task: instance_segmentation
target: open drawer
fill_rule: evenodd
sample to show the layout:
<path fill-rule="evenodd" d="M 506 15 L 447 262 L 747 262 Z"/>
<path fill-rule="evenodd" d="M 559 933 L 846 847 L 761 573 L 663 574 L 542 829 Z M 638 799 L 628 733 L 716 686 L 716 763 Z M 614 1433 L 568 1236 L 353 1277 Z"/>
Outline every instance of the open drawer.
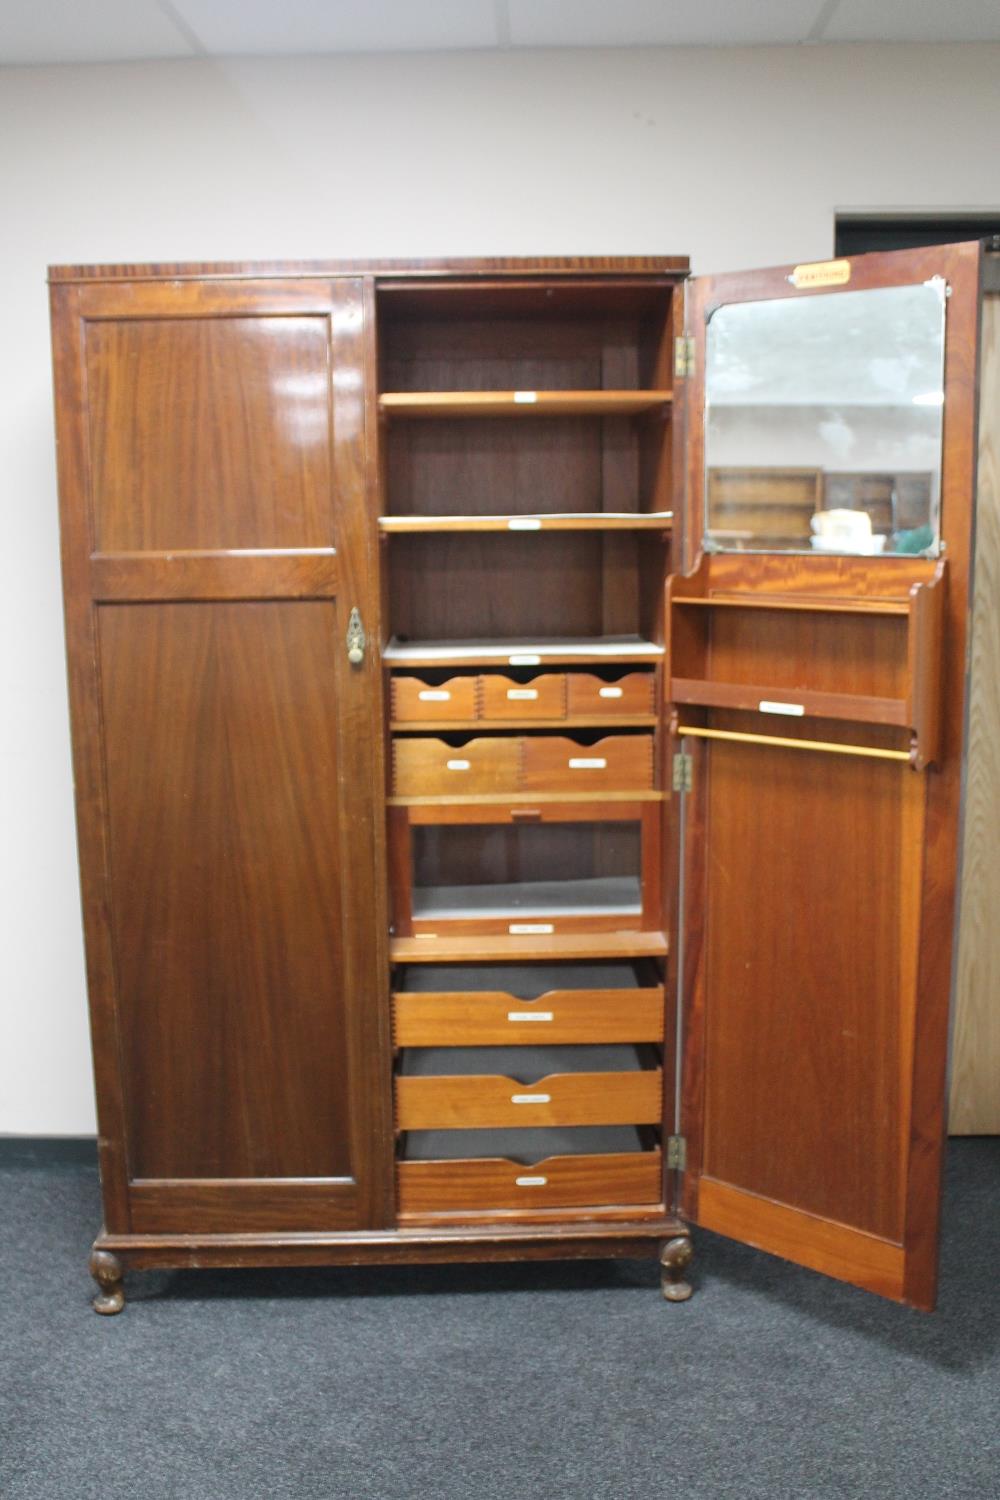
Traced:
<path fill-rule="evenodd" d="M 640 733 L 574 739 L 567 736 L 502 736 L 467 738 L 456 735 L 449 740 L 419 736 L 394 738 L 392 745 L 392 792 L 399 797 L 445 796 L 458 798 L 480 793 L 632 791 L 649 790 L 653 785 L 653 735 Z"/>
<path fill-rule="evenodd" d="M 660 801 L 596 800 L 586 802 L 560 801 L 438 804 L 390 807 L 389 826 L 394 935 L 398 937 L 491 934 L 540 937 L 571 933 L 663 931 Z"/>
<path fill-rule="evenodd" d="M 462 1048 L 408 1048 L 403 1051 L 395 1084 L 396 1127 L 401 1130 L 630 1124 L 657 1124 L 662 1116 L 662 1073 L 654 1050 L 615 1044 L 604 1046 L 541 1046 Z"/>
<path fill-rule="evenodd" d="M 397 970 L 392 996 L 394 1042 L 397 1047 L 480 1047 L 571 1043 L 660 1042 L 664 1035 L 664 990 L 657 968 L 641 961 L 609 961 L 589 964 L 553 963 L 511 965 L 489 964 L 415 964 Z"/>
<path fill-rule="evenodd" d="M 403 1137 L 397 1169 L 398 1210 L 402 1216 L 452 1212 L 476 1212 L 656 1205 L 663 1201 L 662 1157 L 653 1132 L 625 1125 L 566 1129 L 411 1131 Z"/>

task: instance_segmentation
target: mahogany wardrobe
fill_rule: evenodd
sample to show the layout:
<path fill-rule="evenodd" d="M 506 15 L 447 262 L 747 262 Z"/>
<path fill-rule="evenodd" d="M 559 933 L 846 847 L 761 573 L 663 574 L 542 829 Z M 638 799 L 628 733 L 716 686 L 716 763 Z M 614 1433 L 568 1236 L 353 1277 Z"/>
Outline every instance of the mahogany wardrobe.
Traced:
<path fill-rule="evenodd" d="M 100 1313 L 121 1310 L 124 1272 L 152 1267 L 274 1266 L 658 1255 L 667 1299 L 690 1296 L 691 1226 L 702 1226 L 918 1308 L 933 1306 L 959 816 L 973 485 L 979 246 L 963 245 L 690 280 L 679 257 L 54 267 L 51 282 L 64 581 L 77 812 L 105 1218 L 91 1260 Z"/>

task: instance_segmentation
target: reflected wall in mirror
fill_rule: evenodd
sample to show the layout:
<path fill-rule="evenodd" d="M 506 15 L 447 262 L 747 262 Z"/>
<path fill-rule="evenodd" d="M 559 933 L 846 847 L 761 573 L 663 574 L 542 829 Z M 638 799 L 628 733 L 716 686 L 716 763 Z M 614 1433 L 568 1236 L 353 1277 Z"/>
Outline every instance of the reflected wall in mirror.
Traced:
<path fill-rule="evenodd" d="M 796 298 L 725 304 L 710 314 L 706 343 L 706 457 L 705 548 L 712 551 L 730 550 L 934 555 L 938 554 L 943 407 L 943 376 L 946 285 L 940 277 L 919 285 L 825 293 Z"/>

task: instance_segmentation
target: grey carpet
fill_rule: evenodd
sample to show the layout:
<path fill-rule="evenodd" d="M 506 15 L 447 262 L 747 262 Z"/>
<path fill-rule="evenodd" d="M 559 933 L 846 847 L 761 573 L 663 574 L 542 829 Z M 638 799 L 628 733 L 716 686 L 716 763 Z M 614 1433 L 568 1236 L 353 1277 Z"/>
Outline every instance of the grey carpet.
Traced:
<path fill-rule="evenodd" d="M 0 1495 L 6 1500 L 411 1500 L 534 1500 L 693 1500 L 737 1496 L 784 1500 L 905 1496 L 912 1500 L 999 1500 L 1000 1480 L 1000 1142 L 970 1141 L 950 1147 L 939 1312 L 928 1318 L 703 1233 L 699 1237 L 699 1293 L 681 1307 L 660 1302 L 654 1266 L 643 1262 L 313 1271 L 149 1273 L 132 1277 L 127 1311 L 109 1320 L 91 1314 L 85 1260 L 98 1206 L 95 1175 L 87 1165 L 0 1170 L 0 1257 L 4 1275 L 0 1322 Z"/>

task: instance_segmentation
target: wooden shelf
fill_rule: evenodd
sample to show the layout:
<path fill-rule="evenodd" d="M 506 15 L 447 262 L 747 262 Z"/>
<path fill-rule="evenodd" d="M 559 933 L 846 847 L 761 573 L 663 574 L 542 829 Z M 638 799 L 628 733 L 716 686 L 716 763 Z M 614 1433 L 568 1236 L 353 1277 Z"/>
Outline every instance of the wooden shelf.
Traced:
<path fill-rule="evenodd" d="M 658 661 L 664 655 L 664 647 L 636 636 L 615 637 L 513 638 L 498 640 L 479 639 L 446 641 L 434 640 L 402 642 L 393 637 L 384 649 L 383 660 L 391 667 L 434 667 L 488 665 L 537 666 L 552 663 L 624 663 Z"/>
<path fill-rule="evenodd" d="M 682 607 L 788 610 L 801 612 L 897 615 L 905 618 L 909 613 L 909 601 L 905 598 L 850 598 L 768 595 L 714 595 L 685 597 L 673 595 L 671 604 Z"/>
<path fill-rule="evenodd" d="M 668 405 L 673 400 L 670 390 L 596 390 L 482 391 L 463 391 L 385 392 L 379 398 L 379 408 L 384 414 L 407 418 L 463 417 L 583 415 L 608 416 L 637 414 Z"/>
<path fill-rule="evenodd" d="M 459 515 L 455 516 L 421 515 L 382 516 L 378 518 L 378 527 L 381 534 L 413 534 L 465 532 L 596 531 L 623 531 L 666 532 L 672 529 L 673 512 L 653 513 L 607 512 L 562 513 L 519 515 Z"/>
<path fill-rule="evenodd" d="M 390 939 L 390 959 L 391 963 L 488 962 L 515 962 L 519 960 L 585 960 L 667 956 L 668 940 L 664 932 L 628 932 L 565 933 L 536 936 L 510 936 L 506 934 L 480 934 L 468 936 L 396 937 Z"/>
<path fill-rule="evenodd" d="M 708 680 L 676 678 L 670 682 L 670 701 L 676 704 L 693 705 L 756 712 L 780 722 L 783 718 L 815 717 L 909 727 L 909 703 L 903 699 L 873 697 L 861 694 L 838 693 L 768 686 L 713 682 Z M 786 711 L 776 707 L 762 709 L 761 704 L 782 705 Z"/>
<path fill-rule="evenodd" d="M 561 730 L 635 728 L 656 728 L 660 720 L 654 714 L 601 717 L 587 715 L 549 719 L 494 719 L 414 720 L 390 721 L 391 733 L 411 733 L 492 732 L 535 730 Z"/>
<path fill-rule="evenodd" d="M 394 807 L 438 806 L 459 807 L 514 805 L 536 806 L 550 804 L 594 804 L 659 802 L 664 800 L 664 791 L 653 789 L 637 789 L 582 792 L 571 791 L 482 793 L 462 795 L 434 794 L 405 796 L 389 795 L 386 799 L 386 806 Z"/>

